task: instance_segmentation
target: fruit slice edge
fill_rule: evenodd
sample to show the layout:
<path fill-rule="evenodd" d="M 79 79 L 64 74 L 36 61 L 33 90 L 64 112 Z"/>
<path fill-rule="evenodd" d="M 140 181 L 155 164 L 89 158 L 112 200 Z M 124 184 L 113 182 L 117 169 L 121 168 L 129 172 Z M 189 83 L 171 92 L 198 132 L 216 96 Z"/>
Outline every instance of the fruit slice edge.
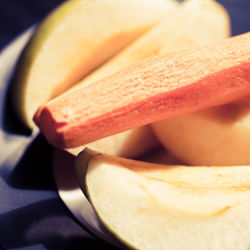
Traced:
<path fill-rule="evenodd" d="M 238 247 L 245 250 L 250 245 L 249 232 L 250 218 L 249 214 L 250 204 L 250 190 L 249 186 L 250 166 L 212 167 L 199 167 L 171 166 L 152 164 L 114 157 L 87 150 L 85 150 L 77 157 L 75 166 L 78 180 L 82 189 L 88 197 L 103 224 L 119 239 L 127 245 L 133 248 L 146 249 L 165 249 L 167 245 L 172 249 L 201 249 L 204 244 L 211 249 L 234 249 Z"/>

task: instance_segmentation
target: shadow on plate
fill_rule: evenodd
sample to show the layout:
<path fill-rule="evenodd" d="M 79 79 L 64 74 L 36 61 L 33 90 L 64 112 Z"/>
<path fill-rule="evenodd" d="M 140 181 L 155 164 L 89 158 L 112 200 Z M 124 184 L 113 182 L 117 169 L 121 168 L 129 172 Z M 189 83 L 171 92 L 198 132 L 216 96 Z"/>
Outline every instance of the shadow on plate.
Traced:
<path fill-rule="evenodd" d="M 13 166 L 7 162 L 0 168 L 0 174 L 8 185 L 14 188 L 20 189 L 43 190 L 56 190 L 56 189 L 53 177 L 52 162 L 52 148 L 47 142 L 45 138 L 40 134 L 35 139 L 28 147 L 17 164 Z"/>
<path fill-rule="evenodd" d="M 15 77 L 14 78 L 15 66 L 12 71 L 12 73 L 7 84 L 6 93 L 3 95 L 4 97 L 2 101 L 3 109 L 2 125 L 3 132 L 7 132 L 13 134 L 27 135 L 27 136 L 31 135 L 32 131 L 23 124 L 18 117 L 12 103 L 11 96 L 11 91 Z"/>
<path fill-rule="evenodd" d="M 100 240 L 93 239 L 86 231 L 82 230 L 82 227 L 75 220 L 67 210 L 63 208 L 62 202 L 58 199 L 49 199 L 44 201 L 35 203 L 21 208 L 13 210 L 10 212 L 0 215 L 0 241 L 3 247 L 8 249 L 32 246 L 35 245 L 40 244 L 49 250 L 60 249 L 111 249 L 109 250 L 116 249 Z"/>

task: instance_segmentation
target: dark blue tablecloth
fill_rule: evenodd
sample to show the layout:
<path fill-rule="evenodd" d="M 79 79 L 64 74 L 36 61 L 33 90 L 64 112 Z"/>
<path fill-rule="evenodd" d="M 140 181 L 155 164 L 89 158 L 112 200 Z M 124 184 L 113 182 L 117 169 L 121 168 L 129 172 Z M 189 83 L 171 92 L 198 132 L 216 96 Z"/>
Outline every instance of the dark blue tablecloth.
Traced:
<path fill-rule="evenodd" d="M 39 1 L 35 0 L 0 0 L 0 48 L 1 48 L 8 43 L 18 35 L 33 24 L 37 22 L 46 16 L 48 12 L 49 12 L 58 5 L 64 1 L 62 0 L 43 0 Z"/>

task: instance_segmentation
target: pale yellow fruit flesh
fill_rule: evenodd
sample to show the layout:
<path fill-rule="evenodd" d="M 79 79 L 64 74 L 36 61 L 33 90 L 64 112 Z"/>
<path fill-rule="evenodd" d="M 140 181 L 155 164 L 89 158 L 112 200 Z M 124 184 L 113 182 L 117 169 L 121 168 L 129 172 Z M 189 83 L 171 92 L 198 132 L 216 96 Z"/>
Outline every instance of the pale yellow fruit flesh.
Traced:
<path fill-rule="evenodd" d="M 246 249 L 250 248 L 250 216 L 249 212 L 250 206 L 250 166 L 212 167 L 193 167 L 160 165 L 141 162 L 109 156 L 85 150 L 78 157 L 76 161 L 76 170 L 79 182 L 103 224 L 119 239 L 130 247 L 138 249 L 190 249 L 194 250 L 209 249 L 223 250 Z"/>
<path fill-rule="evenodd" d="M 250 163 L 250 159 L 248 151 L 250 147 L 248 140 L 250 132 L 248 130 L 247 113 L 243 123 L 241 120 L 228 123 L 226 117 L 230 117 L 232 111 L 226 108 L 222 108 L 222 116 L 219 118 L 220 111 L 217 112 L 217 108 L 214 108 L 209 111 L 187 114 L 177 117 L 153 123 L 152 126 L 158 138 L 164 146 L 180 159 L 190 165 L 233 165 L 238 164 L 242 165 Z M 196 11 L 186 24 L 186 30 L 183 31 L 179 30 L 175 33 L 180 37 L 175 41 L 176 48 L 186 48 L 194 46 L 198 46 L 207 41 L 212 41 L 214 34 L 219 40 L 221 32 L 221 37 L 227 35 L 229 30 L 229 19 L 226 19 L 226 12 L 222 16 L 223 8 L 220 9 L 219 5 L 213 10 L 213 3 L 208 1 L 204 1 L 199 4 L 211 5 L 204 13 Z M 248 104 L 244 103 L 240 109 L 247 109 Z M 195 15 L 201 19 L 196 23 Z M 239 106 L 238 103 L 232 106 Z M 217 26 L 217 21 L 221 26 Z M 225 27 L 228 22 L 228 28 Z"/>
<path fill-rule="evenodd" d="M 248 98 L 233 103 L 193 113 L 183 115 L 158 122 L 152 125 L 154 130 L 162 144 L 183 161 L 190 165 L 250 165 L 250 100 Z"/>
<path fill-rule="evenodd" d="M 150 57 L 163 55 L 195 46 L 203 46 L 207 44 L 227 38 L 230 34 L 230 20 L 226 10 L 214 0 L 187 0 L 173 11 L 169 11 L 165 18 L 143 35 L 109 60 L 73 87 L 73 89 L 79 87 L 83 84 L 91 84 L 95 81 L 100 79 L 128 66 Z"/>
<path fill-rule="evenodd" d="M 146 33 L 113 57 L 108 61 L 77 84 L 73 86 L 72 90 L 85 84 L 86 85 L 94 84 L 97 79 L 98 80 L 121 69 L 146 58 L 162 55 L 183 49 L 195 46 L 200 46 L 223 39 L 229 36 L 230 32 L 230 21 L 227 13 L 223 7 L 214 1 L 189 0 L 183 3 L 174 11 L 170 11 L 165 18 Z M 159 143 L 154 137 L 150 129 L 145 127 L 139 128 L 102 139 L 90 144 L 67 150 L 74 155 L 78 154 L 85 146 L 108 154 L 126 157 L 133 157 L 141 155 L 156 147 Z M 216 20 L 216 22 L 209 22 L 212 20 Z"/>
<path fill-rule="evenodd" d="M 161 0 L 154 1 L 150 0 L 72 0 L 66 2 L 55 11 L 42 23 L 24 51 L 23 55 L 19 64 L 15 84 L 13 88 L 13 102 L 22 120 L 31 128 L 34 126 L 32 119 L 34 113 L 38 106 L 61 93 L 108 59 L 137 38 L 159 21 L 169 10 L 175 6 L 174 2 Z"/>
<path fill-rule="evenodd" d="M 159 142 L 152 130 L 151 126 L 145 126 L 134 129 L 126 131 L 122 133 L 116 134 L 116 135 L 104 138 L 88 144 L 86 146 L 82 146 L 75 148 L 64 149 L 75 156 L 82 151 L 84 147 L 88 147 L 94 150 L 100 151 L 108 154 L 113 155 L 125 157 L 134 158 L 144 154 L 159 146 Z"/>

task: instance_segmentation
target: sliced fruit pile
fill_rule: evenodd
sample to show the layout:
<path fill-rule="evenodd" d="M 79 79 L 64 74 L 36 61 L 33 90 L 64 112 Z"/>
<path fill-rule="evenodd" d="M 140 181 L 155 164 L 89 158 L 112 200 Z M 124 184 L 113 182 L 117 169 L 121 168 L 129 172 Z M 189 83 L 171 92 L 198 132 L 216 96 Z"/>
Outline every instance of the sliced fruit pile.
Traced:
<path fill-rule="evenodd" d="M 144 249 L 248 249 L 250 245 L 250 191 L 249 187 L 250 175 L 250 125 L 249 103 L 250 89 L 250 32 L 230 39 L 230 23 L 228 15 L 222 6 L 212 0 L 186 0 L 181 5 L 174 1 L 158 0 L 126 0 L 92 1 L 74 0 L 65 3 L 43 22 L 27 46 L 20 60 L 13 90 L 13 98 L 20 116 L 29 127 L 33 127 L 32 118 L 52 145 L 64 149 L 77 156 L 75 165 L 79 183 L 103 224 L 119 239 L 131 248 Z M 171 160 L 164 158 L 169 164 L 161 165 L 127 159 L 116 156 L 137 157 L 161 144 L 172 156 Z M 87 146 L 102 153 L 86 149 L 82 151 Z M 176 165 L 175 158 L 183 165 Z M 16 93 L 22 93 L 16 101 Z"/>
<path fill-rule="evenodd" d="M 54 145 L 61 148 L 79 146 L 107 136 L 162 119 L 230 102 L 249 95 L 250 91 L 250 33 L 224 40 L 220 42 L 202 47 L 183 51 L 166 56 L 150 58 L 100 80 L 90 85 L 84 85 L 77 89 L 61 96 L 40 107 L 35 116 L 35 121 L 49 141 Z M 90 102 L 94 99 L 94 103 Z"/>
<path fill-rule="evenodd" d="M 46 19 L 42 23 L 37 30 L 25 49 L 19 61 L 15 83 L 13 87 L 12 95 L 13 103 L 21 120 L 31 129 L 35 125 L 32 120 L 34 113 L 38 106 L 77 83 L 78 80 L 89 74 L 95 69 L 148 31 L 164 18 L 167 18 L 177 7 L 177 2 L 170 0 L 158 0 L 154 1 L 150 0 L 107 0 L 109 1 L 98 0 L 90 1 L 76 0 L 67 1 L 56 10 Z M 113 154 L 125 156 L 134 156 L 145 152 L 155 147 L 157 141 L 153 135 L 150 127 L 131 131 L 117 135 L 111 138 L 103 139 L 89 145 L 98 150 Z M 84 148 L 82 147 L 78 149 L 70 149 L 71 153 L 76 154 Z M 144 137 L 148 143 L 144 143 L 144 147 L 137 146 Z M 122 65 L 127 67 L 127 62 Z M 121 68 L 117 67 L 114 71 Z"/>
<path fill-rule="evenodd" d="M 175 8 L 175 2 L 171 1 L 161 0 L 151 1 L 153 0 L 94 0 L 90 1 L 76 0 L 67 1 L 56 10 L 41 24 L 24 51 L 20 63 L 18 76 L 15 82 L 14 103 L 20 115 L 20 117 L 28 126 L 33 127 L 32 117 L 38 106 L 64 91 L 76 82 L 96 68 L 144 33 L 165 16 L 167 13 Z"/>

